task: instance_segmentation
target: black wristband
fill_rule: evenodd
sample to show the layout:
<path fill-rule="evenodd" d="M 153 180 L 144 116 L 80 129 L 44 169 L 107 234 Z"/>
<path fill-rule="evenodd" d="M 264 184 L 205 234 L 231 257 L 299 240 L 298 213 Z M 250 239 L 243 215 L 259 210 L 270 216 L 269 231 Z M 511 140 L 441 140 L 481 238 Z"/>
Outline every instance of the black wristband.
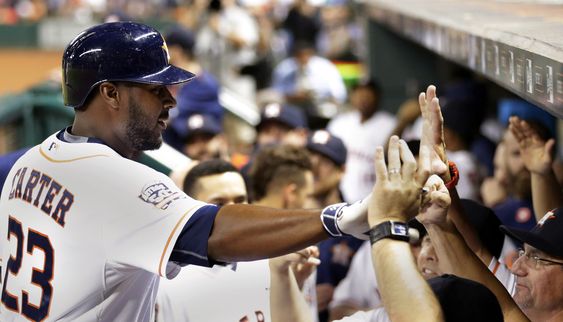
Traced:
<path fill-rule="evenodd" d="M 409 232 L 409 228 L 407 223 L 394 221 L 388 221 L 379 224 L 372 228 L 369 233 L 370 237 L 370 241 L 372 245 L 378 241 L 384 238 L 389 238 L 402 241 L 409 242 L 410 238 Z"/>

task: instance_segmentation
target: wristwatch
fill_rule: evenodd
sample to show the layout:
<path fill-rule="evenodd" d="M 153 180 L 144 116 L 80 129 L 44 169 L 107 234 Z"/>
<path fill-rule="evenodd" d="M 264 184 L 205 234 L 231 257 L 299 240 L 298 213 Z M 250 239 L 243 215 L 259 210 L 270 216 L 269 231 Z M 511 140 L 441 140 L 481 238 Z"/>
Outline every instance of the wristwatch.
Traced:
<path fill-rule="evenodd" d="M 409 230 L 408 224 L 403 222 L 393 221 L 388 221 L 379 224 L 372 228 L 369 233 L 370 237 L 370 241 L 372 245 L 378 241 L 384 238 L 390 238 L 396 240 L 404 241 L 408 242 L 412 237 Z"/>

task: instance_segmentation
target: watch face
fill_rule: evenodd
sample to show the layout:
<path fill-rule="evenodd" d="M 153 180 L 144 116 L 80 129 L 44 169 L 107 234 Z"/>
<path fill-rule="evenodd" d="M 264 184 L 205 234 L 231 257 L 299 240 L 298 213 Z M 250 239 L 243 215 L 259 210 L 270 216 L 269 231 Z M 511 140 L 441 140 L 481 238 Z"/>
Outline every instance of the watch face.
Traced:
<path fill-rule="evenodd" d="M 407 227 L 403 225 L 398 225 L 394 224 L 396 225 L 392 225 L 392 233 L 395 235 L 407 235 L 408 233 Z"/>

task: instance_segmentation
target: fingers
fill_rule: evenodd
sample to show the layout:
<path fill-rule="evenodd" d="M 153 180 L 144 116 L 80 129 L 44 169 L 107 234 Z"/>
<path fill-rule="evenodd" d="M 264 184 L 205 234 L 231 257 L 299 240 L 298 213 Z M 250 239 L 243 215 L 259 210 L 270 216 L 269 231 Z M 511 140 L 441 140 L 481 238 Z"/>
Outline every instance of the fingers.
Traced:
<path fill-rule="evenodd" d="M 388 179 L 387 167 L 385 161 L 383 147 L 379 146 L 377 148 L 376 146 L 375 159 L 375 170 L 377 182 L 381 182 L 389 180 Z"/>
<path fill-rule="evenodd" d="M 519 143 L 526 139 L 527 135 L 530 131 L 528 124 L 524 121 L 520 119 L 516 116 L 512 116 L 509 120 L 509 129 Z M 526 126 L 528 127 L 528 131 L 526 130 Z"/>
<path fill-rule="evenodd" d="M 399 140 L 397 136 L 392 136 L 389 141 L 388 154 L 388 168 L 389 178 L 400 178 L 401 174 L 401 161 L 399 147 Z"/>
<path fill-rule="evenodd" d="M 427 100 L 431 100 L 436 97 L 436 87 L 433 85 L 429 85 L 427 89 L 426 94 Z"/>
<path fill-rule="evenodd" d="M 433 144 L 443 144 L 443 119 L 439 103 L 439 99 L 435 96 L 430 103 L 429 113 L 431 120 L 431 126 L 432 132 Z"/>
<path fill-rule="evenodd" d="M 306 263 L 308 264 L 319 265 L 321 262 L 319 258 L 319 251 L 318 247 L 314 246 L 310 246 L 297 252 L 295 253 L 299 255 L 300 255 L 300 259 L 295 261 L 296 262 L 304 264 Z"/>
<path fill-rule="evenodd" d="M 431 192 L 430 197 L 432 203 L 437 205 L 441 208 L 446 208 L 450 206 L 451 202 L 451 198 L 447 192 L 447 188 L 445 193 L 441 191 L 435 191 Z"/>
<path fill-rule="evenodd" d="M 423 92 L 422 91 L 419 95 L 418 100 L 421 112 L 424 117 L 426 110 L 426 104 L 427 106 L 426 99 L 426 94 Z"/>
<path fill-rule="evenodd" d="M 403 140 L 399 140 L 400 152 L 400 156 L 403 163 L 402 168 L 402 174 L 403 178 L 412 178 L 414 175 L 417 167 L 416 160 L 413 154 L 408 147 L 407 143 Z"/>
<path fill-rule="evenodd" d="M 430 175 L 431 171 L 431 165 L 430 150 L 425 146 L 421 146 L 419 151 L 418 168 L 416 181 L 420 186 L 424 185 Z"/>

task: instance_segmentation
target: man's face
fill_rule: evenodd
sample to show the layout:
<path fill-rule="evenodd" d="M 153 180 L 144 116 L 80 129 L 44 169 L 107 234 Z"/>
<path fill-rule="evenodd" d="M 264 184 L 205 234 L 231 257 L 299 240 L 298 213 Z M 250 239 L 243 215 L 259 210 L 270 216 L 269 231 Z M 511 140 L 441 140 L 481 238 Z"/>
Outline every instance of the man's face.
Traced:
<path fill-rule="evenodd" d="M 374 91 L 367 87 L 359 87 L 355 89 L 351 94 L 350 101 L 352 106 L 357 109 L 360 113 L 365 114 L 370 114 L 374 112 L 377 108 L 377 99 L 378 99 L 377 95 Z"/>
<path fill-rule="evenodd" d="M 417 265 L 424 278 L 428 279 L 442 275 L 439 266 L 438 258 L 436 255 L 433 245 L 429 236 L 425 235 L 422 241 L 421 245 L 421 249 L 419 254 L 417 258 Z"/>
<path fill-rule="evenodd" d="M 515 261 L 511 269 L 517 278 L 515 293 L 513 297 L 515 301 L 523 311 L 537 311 L 554 312 L 563 310 L 563 266 L 559 265 L 543 265 L 548 263 L 541 262 L 536 266 L 533 260 L 523 256 Z M 535 248 L 525 243 L 524 248 L 525 253 L 529 255 L 536 255 L 541 258 L 562 262 L 563 260 L 554 258 Z"/>
<path fill-rule="evenodd" d="M 493 163 L 494 165 L 494 178 L 504 186 L 508 185 L 506 158 L 505 145 L 501 141 L 498 145 L 495 151 Z"/>
<path fill-rule="evenodd" d="M 506 131 L 503 138 L 503 142 L 505 147 L 505 151 L 507 166 L 509 173 L 513 174 L 513 175 L 525 169 L 525 166 L 521 156 L 518 142 L 514 136 L 511 131 Z"/>
<path fill-rule="evenodd" d="M 128 118 L 125 126 L 126 136 L 129 145 L 136 151 L 141 151 L 158 149 L 162 143 L 162 134 L 166 127 L 166 123 L 169 109 L 175 105 L 175 100 L 165 86 L 157 85 L 146 85 L 136 84 L 132 86 L 127 86 L 131 89 L 129 97 L 128 108 Z"/>
<path fill-rule="evenodd" d="M 344 171 L 329 159 L 320 154 L 315 152 L 311 152 L 310 155 L 313 170 L 314 180 L 314 185 L 315 191 L 321 191 L 328 188 L 328 186 L 334 186 L 336 188 Z"/>
<path fill-rule="evenodd" d="M 264 146 L 274 144 L 278 144 L 283 142 L 285 137 L 289 134 L 291 130 L 289 127 L 278 122 L 271 121 L 267 121 L 262 124 L 257 134 L 257 145 Z"/>
<path fill-rule="evenodd" d="M 306 49 L 302 49 L 298 51 L 295 55 L 295 57 L 296 61 L 301 68 L 304 68 L 308 63 L 310 59 L 314 56 L 315 52 L 313 49 L 307 48 Z"/>
<path fill-rule="evenodd" d="M 216 158 L 220 158 L 223 154 L 223 150 L 225 149 L 225 143 L 222 136 L 204 133 L 198 133 L 191 136 L 184 146 L 184 153 L 192 159 L 200 161 L 204 161 Z"/>
<path fill-rule="evenodd" d="M 193 197 L 196 199 L 219 206 L 231 204 L 247 204 L 247 193 L 244 181 L 241 175 L 236 172 L 226 172 L 224 173 L 200 177 L 197 183 L 196 191 Z"/>
<path fill-rule="evenodd" d="M 525 197 L 529 195 L 531 187 L 530 186 L 530 173 L 525 167 L 523 160 L 520 154 L 519 145 L 516 139 L 513 135 L 511 131 L 506 131 L 503 140 L 505 152 L 508 186 L 515 194 L 521 197 Z"/>

